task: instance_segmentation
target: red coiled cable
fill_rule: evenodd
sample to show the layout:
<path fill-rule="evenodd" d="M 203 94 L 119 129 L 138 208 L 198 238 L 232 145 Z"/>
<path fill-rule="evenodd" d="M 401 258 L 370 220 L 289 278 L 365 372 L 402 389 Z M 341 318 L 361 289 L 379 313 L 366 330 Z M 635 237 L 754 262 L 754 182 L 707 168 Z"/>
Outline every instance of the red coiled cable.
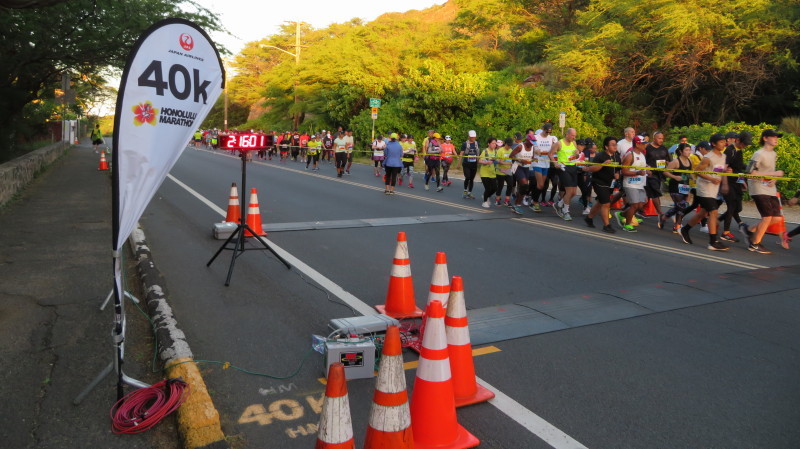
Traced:
<path fill-rule="evenodd" d="M 151 428 L 179 407 L 185 400 L 189 393 L 189 385 L 181 379 L 165 379 L 149 387 L 136 390 L 123 397 L 111 408 L 112 430 L 118 434 L 133 434 L 142 432 Z"/>

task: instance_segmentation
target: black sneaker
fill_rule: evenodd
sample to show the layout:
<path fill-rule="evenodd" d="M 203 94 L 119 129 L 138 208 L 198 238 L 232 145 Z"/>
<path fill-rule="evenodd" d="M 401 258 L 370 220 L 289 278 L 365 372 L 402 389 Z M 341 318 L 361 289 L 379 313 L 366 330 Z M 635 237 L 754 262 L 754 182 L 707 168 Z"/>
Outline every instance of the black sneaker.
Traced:
<path fill-rule="evenodd" d="M 666 215 L 662 214 L 659 218 L 657 224 L 659 229 L 663 231 L 664 225 L 667 219 Z"/>
<path fill-rule="evenodd" d="M 584 217 L 584 219 L 588 227 L 593 228 L 595 228 L 595 226 L 592 218 L 590 218 L 587 216 L 588 217 Z"/>
<path fill-rule="evenodd" d="M 714 241 L 716 242 L 711 243 L 708 245 L 708 249 L 714 251 L 726 251 L 730 249 L 725 245 L 718 241 Z"/>
<path fill-rule="evenodd" d="M 603 225 L 602 231 L 608 233 L 612 233 L 612 234 L 616 232 L 614 228 L 610 225 L 605 225 L 604 227 Z"/>
<path fill-rule="evenodd" d="M 740 223 L 739 225 L 739 229 L 748 245 L 748 247 L 753 245 L 751 239 L 752 233 L 749 229 L 748 225 L 745 223 Z"/>
<path fill-rule="evenodd" d="M 771 254 L 772 252 L 764 247 L 762 244 L 758 243 L 759 244 L 751 244 L 748 246 L 748 250 L 762 254 Z"/>
<path fill-rule="evenodd" d="M 693 243 L 690 237 L 688 228 L 682 227 L 679 233 L 684 243 L 688 244 L 692 244 Z"/>
<path fill-rule="evenodd" d="M 731 231 L 724 231 L 720 236 L 721 239 L 731 242 L 736 243 L 740 241 L 734 236 L 734 235 Z"/>

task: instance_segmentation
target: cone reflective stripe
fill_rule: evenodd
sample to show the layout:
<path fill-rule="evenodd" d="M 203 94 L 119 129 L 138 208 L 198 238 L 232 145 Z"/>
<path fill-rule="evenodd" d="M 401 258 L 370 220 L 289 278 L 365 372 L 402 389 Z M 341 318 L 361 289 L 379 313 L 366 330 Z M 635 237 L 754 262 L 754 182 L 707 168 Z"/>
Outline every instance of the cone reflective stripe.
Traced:
<path fill-rule="evenodd" d="M 413 282 L 411 274 L 409 252 L 405 232 L 399 232 L 397 238 L 397 244 L 395 252 L 385 304 L 374 307 L 381 313 L 396 318 L 418 317 L 423 315 L 423 311 L 416 306 L 414 293 Z"/>
<path fill-rule="evenodd" d="M 411 419 L 406 388 L 399 328 L 395 326 L 388 326 L 380 363 L 365 442 L 364 449 L 410 449 L 414 448 L 411 424 Z"/>
<path fill-rule="evenodd" d="M 474 404 L 494 398 L 495 394 L 477 383 L 472 352 L 463 288 L 463 279 L 458 276 L 453 276 L 451 282 L 451 291 L 445 319 L 445 324 L 453 383 L 454 395 L 456 407 Z"/>
<path fill-rule="evenodd" d="M 246 224 L 259 236 L 265 236 L 268 234 L 262 230 L 263 228 L 259 208 L 256 189 L 252 187 L 246 220 Z M 245 236 L 255 236 L 249 230 L 245 230 Z"/>
<path fill-rule="evenodd" d="M 779 235 L 784 232 L 786 232 L 785 219 L 783 215 L 781 198 L 780 193 L 776 193 L 777 197 L 779 201 L 779 205 L 781 214 L 776 221 L 774 218 L 765 232 L 768 234 Z"/>
<path fill-rule="evenodd" d="M 450 288 L 447 265 L 446 254 L 443 252 L 436 252 L 435 261 L 429 292 L 427 306 L 434 300 L 440 301 L 443 307 L 446 307 L 449 299 Z"/>
<path fill-rule="evenodd" d="M 416 449 L 441 448 L 467 448 L 476 446 L 481 442 L 457 423 L 453 389 L 444 320 L 444 310 L 440 301 L 433 299 L 426 309 L 427 325 L 422 344 L 411 403 L 411 414 L 414 442 Z"/>
<path fill-rule="evenodd" d="M 228 222 L 240 223 L 241 217 L 241 210 L 237 187 L 236 183 L 232 183 L 225 221 Z"/>
<path fill-rule="evenodd" d="M 344 370 L 344 365 L 340 363 L 332 363 L 329 368 L 325 395 L 317 433 L 316 449 L 354 449 L 354 441 L 352 423 L 350 412 L 349 402 Z"/>
<path fill-rule="evenodd" d="M 652 199 L 649 199 L 644 208 L 643 213 L 646 216 L 656 216 L 658 215 L 658 211 L 655 207 L 654 203 Z"/>
<path fill-rule="evenodd" d="M 101 154 L 98 169 L 96 170 L 101 171 L 105 171 L 109 170 L 109 166 L 105 155 L 105 150 L 101 150 Z"/>

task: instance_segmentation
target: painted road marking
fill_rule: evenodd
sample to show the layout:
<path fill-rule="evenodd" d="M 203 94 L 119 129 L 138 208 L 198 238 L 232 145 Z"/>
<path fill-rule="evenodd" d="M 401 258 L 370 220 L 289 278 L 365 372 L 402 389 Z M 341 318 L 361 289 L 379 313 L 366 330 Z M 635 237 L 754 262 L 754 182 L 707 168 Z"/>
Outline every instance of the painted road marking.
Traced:
<path fill-rule="evenodd" d="M 590 237 L 594 239 L 601 239 L 616 243 L 620 243 L 673 254 L 707 261 L 711 261 L 719 263 L 747 269 L 752 269 L 769 268 L 767 266 L 727 259 L 706 253 L 702 253 L 646 242 L 642 242 L 620 236 L 610 236 L 596 232 L 590 232 L 583 229 L 575 228 L 554 223 L 526 218 L 515 219 L 514 220 L 548 228 L 565 231 Z"/>
<path fill-rule="evenodd" d="M 370 190 L 382 192 L 384 188 L 346 180 L 344 178 L 332 177 L 318 173 L 309 172 L 304 170 L 299 170 L 283 166 L 275 165 L 260 161 L 252 161 L 252 162 L 269 168 L 273 168 L 288 171 L 307 176 L 315 177 L 326 180 L 359 187 Z M 492 211 L 488 211 L 482 208 L 459 204 L 409 193 L 397 192 L 398 195 L 423 201 L 436 204 L 467 210 L 471 212 L 486 214 L 492 213 Z M 231 157 L 224 154 L 222 154 L 208 150 L 199 150 L 209 153 L 222 156 Z"/>
<path fill-rule="evenodd" d="M 534 413 L 501 392 L 486 382 L 478 379 L 479 383 L 486 388 L 495 393 L 496 397 L 489 402 L 529 431 L 549 444 L 556 449 L 585 448 L 585 447 Z M 378 314 L 373 308 L 345 290 L 326 277 L 284 250 L 269 239 L 265 239 L 271 247 L 293 266 L 354 309 L 365 315 Z M 179 184 L 199 200 L 224 217 L 227 213 L 181 182 Z M 265 419 L 267 415 L 262 412 L 255 415 Z M 179 182 L 174 176 L 168 176 L 172 181 Z M 508 398 L 501 400 L 497 398 Z"/>

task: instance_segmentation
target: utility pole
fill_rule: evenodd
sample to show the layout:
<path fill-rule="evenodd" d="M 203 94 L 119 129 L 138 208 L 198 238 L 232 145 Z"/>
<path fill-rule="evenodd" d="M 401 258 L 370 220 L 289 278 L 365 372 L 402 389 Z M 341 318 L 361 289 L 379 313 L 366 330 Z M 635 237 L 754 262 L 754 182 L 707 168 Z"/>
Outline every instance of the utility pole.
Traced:
<path fill-rule="evenodd" d="M 296 111 L 299 101 L 298 97 L 299 75 L 300 52 L 302 46 L 300 43 L 300 26 L 301 22 L 297 21 L 288 21 L 286 22 L 295 24 L 295 52 L 293 53 L 279 47 L 271 45 L 261 45 L 261 47 L 273 48 L 288 54 L 295 58 L 295 66 L 294 95 L 294 107 L 295 111 L 293 114 L 293 130 L 298 130 L 300 121 L 300 114 Z"/>

